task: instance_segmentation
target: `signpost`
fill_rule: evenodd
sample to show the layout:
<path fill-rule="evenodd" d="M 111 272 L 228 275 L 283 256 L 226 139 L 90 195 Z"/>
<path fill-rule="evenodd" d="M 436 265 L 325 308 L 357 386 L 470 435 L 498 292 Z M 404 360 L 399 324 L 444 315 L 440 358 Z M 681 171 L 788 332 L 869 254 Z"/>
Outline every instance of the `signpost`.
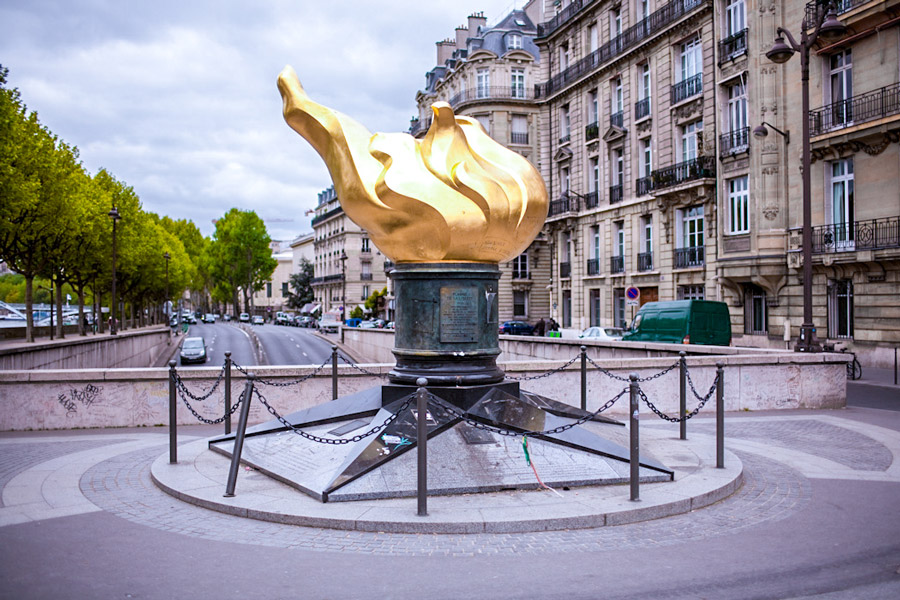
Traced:
<path fill-rule="evenodd" d="M 640 293 L 640 289 L 633 286 L 631 286 L 626 289 L 626 306 L 632 307 L 631 314 L 631 323 L 634 319 L 634 307 L 639 306 Z"/>

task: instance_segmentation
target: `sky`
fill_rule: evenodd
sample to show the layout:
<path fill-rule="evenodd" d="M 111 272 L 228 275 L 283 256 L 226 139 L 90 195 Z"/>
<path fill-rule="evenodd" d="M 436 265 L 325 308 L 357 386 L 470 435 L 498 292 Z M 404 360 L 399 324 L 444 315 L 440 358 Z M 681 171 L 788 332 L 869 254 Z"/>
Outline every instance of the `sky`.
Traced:
<path fill-rule="evenodd" d="M 317 204 L 317 194 L 332 184 L 324 163 L 311 147 L 284 122 L 276 78 L 286 65 L 294 66 L 308 94 L 316 101 L 355 118 L 373 131 L 406 131 L 416 110 L 415 93 L 424 86 L 426 72 L 435 66 L 435 41 L 451 37 L 469 14 L 482 10 L 491 26 L 524 0 L 335 0 L 314 2 L 307 0 L 1 0 L 0 64 L 9 69 L 7 86 L 18 88 L 25 103 L 55 135 L 79 149 L 82 164 L 92 174 L 102 167 L 135 189 L 146 211 L 192 220 L 207 237 L 215 231 L 212 221 L 234 207 L 253 210 L 265 220 L 271 238 L 288 241 L 311 230 L 309 211 Z"/>

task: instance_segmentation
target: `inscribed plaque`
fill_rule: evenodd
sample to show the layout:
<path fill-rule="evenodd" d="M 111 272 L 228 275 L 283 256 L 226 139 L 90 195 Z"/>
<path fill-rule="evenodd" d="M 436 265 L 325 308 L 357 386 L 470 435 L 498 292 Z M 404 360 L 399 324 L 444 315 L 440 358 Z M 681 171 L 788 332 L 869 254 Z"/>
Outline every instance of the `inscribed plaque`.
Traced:
<path fill-rule="evenodd" d="M 470 287 L 452 286 L 454 287 L 441 287 L 440 298 L 440 343 L 456 343 L 473 342 L 478 339 L 477 289 Z"/>

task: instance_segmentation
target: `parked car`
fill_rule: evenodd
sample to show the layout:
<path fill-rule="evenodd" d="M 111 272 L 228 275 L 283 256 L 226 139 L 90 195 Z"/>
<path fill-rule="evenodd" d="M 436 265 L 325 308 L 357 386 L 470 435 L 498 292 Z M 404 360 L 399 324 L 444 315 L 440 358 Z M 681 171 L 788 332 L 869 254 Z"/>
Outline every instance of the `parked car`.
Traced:
<path fill-rule="evenodd" d="M 214 323 L 216 319 L 215 315 L 211 313 L 205 313 L 201 319 L 204 323 Z"/>
<path fill-rule="evenodd" d="M 379 328 L 376 322 L 371 320 L 366 320 L 368 321 L 362 321 L 360 322 L 358 327 L 361 329 L 374 329 Z"/>
<path fill-rule="evenodd" d="M 534 327 L 523 321 L 507 321 L 500 326 L 499 333 L 513 335 L 524 335 L 528 336 L 533 335 Z"/>
<path fill-rule="evenodd" d="M 624 335 L 624 331 L 622 328 L 612 327 L 604 327 L 592 326 L 594 327 L 589 327 L 582 331 L 578 337 L 588 339 L 618 341 L 622 339 Z"/>
<path fill-rule="evenodd" d="M 322 318 L 318 323 L 318 328 L 323 331 L 328 332 L 338 332 L 341 325 L 343 324 L 341 318 L 341 311 L 328 311 L 323 314 Z"/>
<path fill-rule="evenodd" d="M 242 312 L 239 316 L 239 321 L 242 322 L 250 322 L 250 316 L 248 313 Z"/>
<path fill-rule="evenodd" d="M 180 362 L 182 365 L 192 363 L 205 363 L 208 359 L 207 349 L 203 337 L 187 337 L 182 343 L 180 351 Z"/>
<path fill-rule="evenodd" d="M 682 300 L 680 301 L 648 302 L 642 306 L 623 338 L 626 341 L 645 341 L 689 344 L 730 345 L 731 339 L 731 328 L 728 307 L 724 302 L 699 300 Z"/>
<path fill-rule="evenodd" d="M 395 323 L 394 321 L 390 321 L 386 323 L 385 328 L 386 329 L 395 329 Z"/>
<path fill-rule="evenodd" d="M 259 315 L 254 315 L 251 320 L 252 324 L 257 325 L 263 325 L 265 321 L 263 317 Z"/>
<path fill-rule="evenodd" d="M 229 322 L 232 320 L 232 316 L 229 314 L 225 314 L 224 317 L 223 316 L 225 322 Z"/>
<path fill-rule="evenodd" d="M 314 319 L 309 316 L 300 316 L 295 319 L 296 326 L 308 328 L 314 326 Z"/>

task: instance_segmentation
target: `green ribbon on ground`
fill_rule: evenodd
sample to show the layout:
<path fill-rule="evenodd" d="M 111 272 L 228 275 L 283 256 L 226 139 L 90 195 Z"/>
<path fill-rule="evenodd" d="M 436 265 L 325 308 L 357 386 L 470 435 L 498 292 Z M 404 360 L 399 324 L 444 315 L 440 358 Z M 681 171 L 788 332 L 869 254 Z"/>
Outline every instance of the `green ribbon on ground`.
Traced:
<path fill-rule="evenodd" d="M 530 456 L 528 448 L 527 440 L 527 436 L 523 434 L 523 443 L 522 443 L 525 456 L 526 460 L 526 464 L 530 466 L 531 464 Z"/>

